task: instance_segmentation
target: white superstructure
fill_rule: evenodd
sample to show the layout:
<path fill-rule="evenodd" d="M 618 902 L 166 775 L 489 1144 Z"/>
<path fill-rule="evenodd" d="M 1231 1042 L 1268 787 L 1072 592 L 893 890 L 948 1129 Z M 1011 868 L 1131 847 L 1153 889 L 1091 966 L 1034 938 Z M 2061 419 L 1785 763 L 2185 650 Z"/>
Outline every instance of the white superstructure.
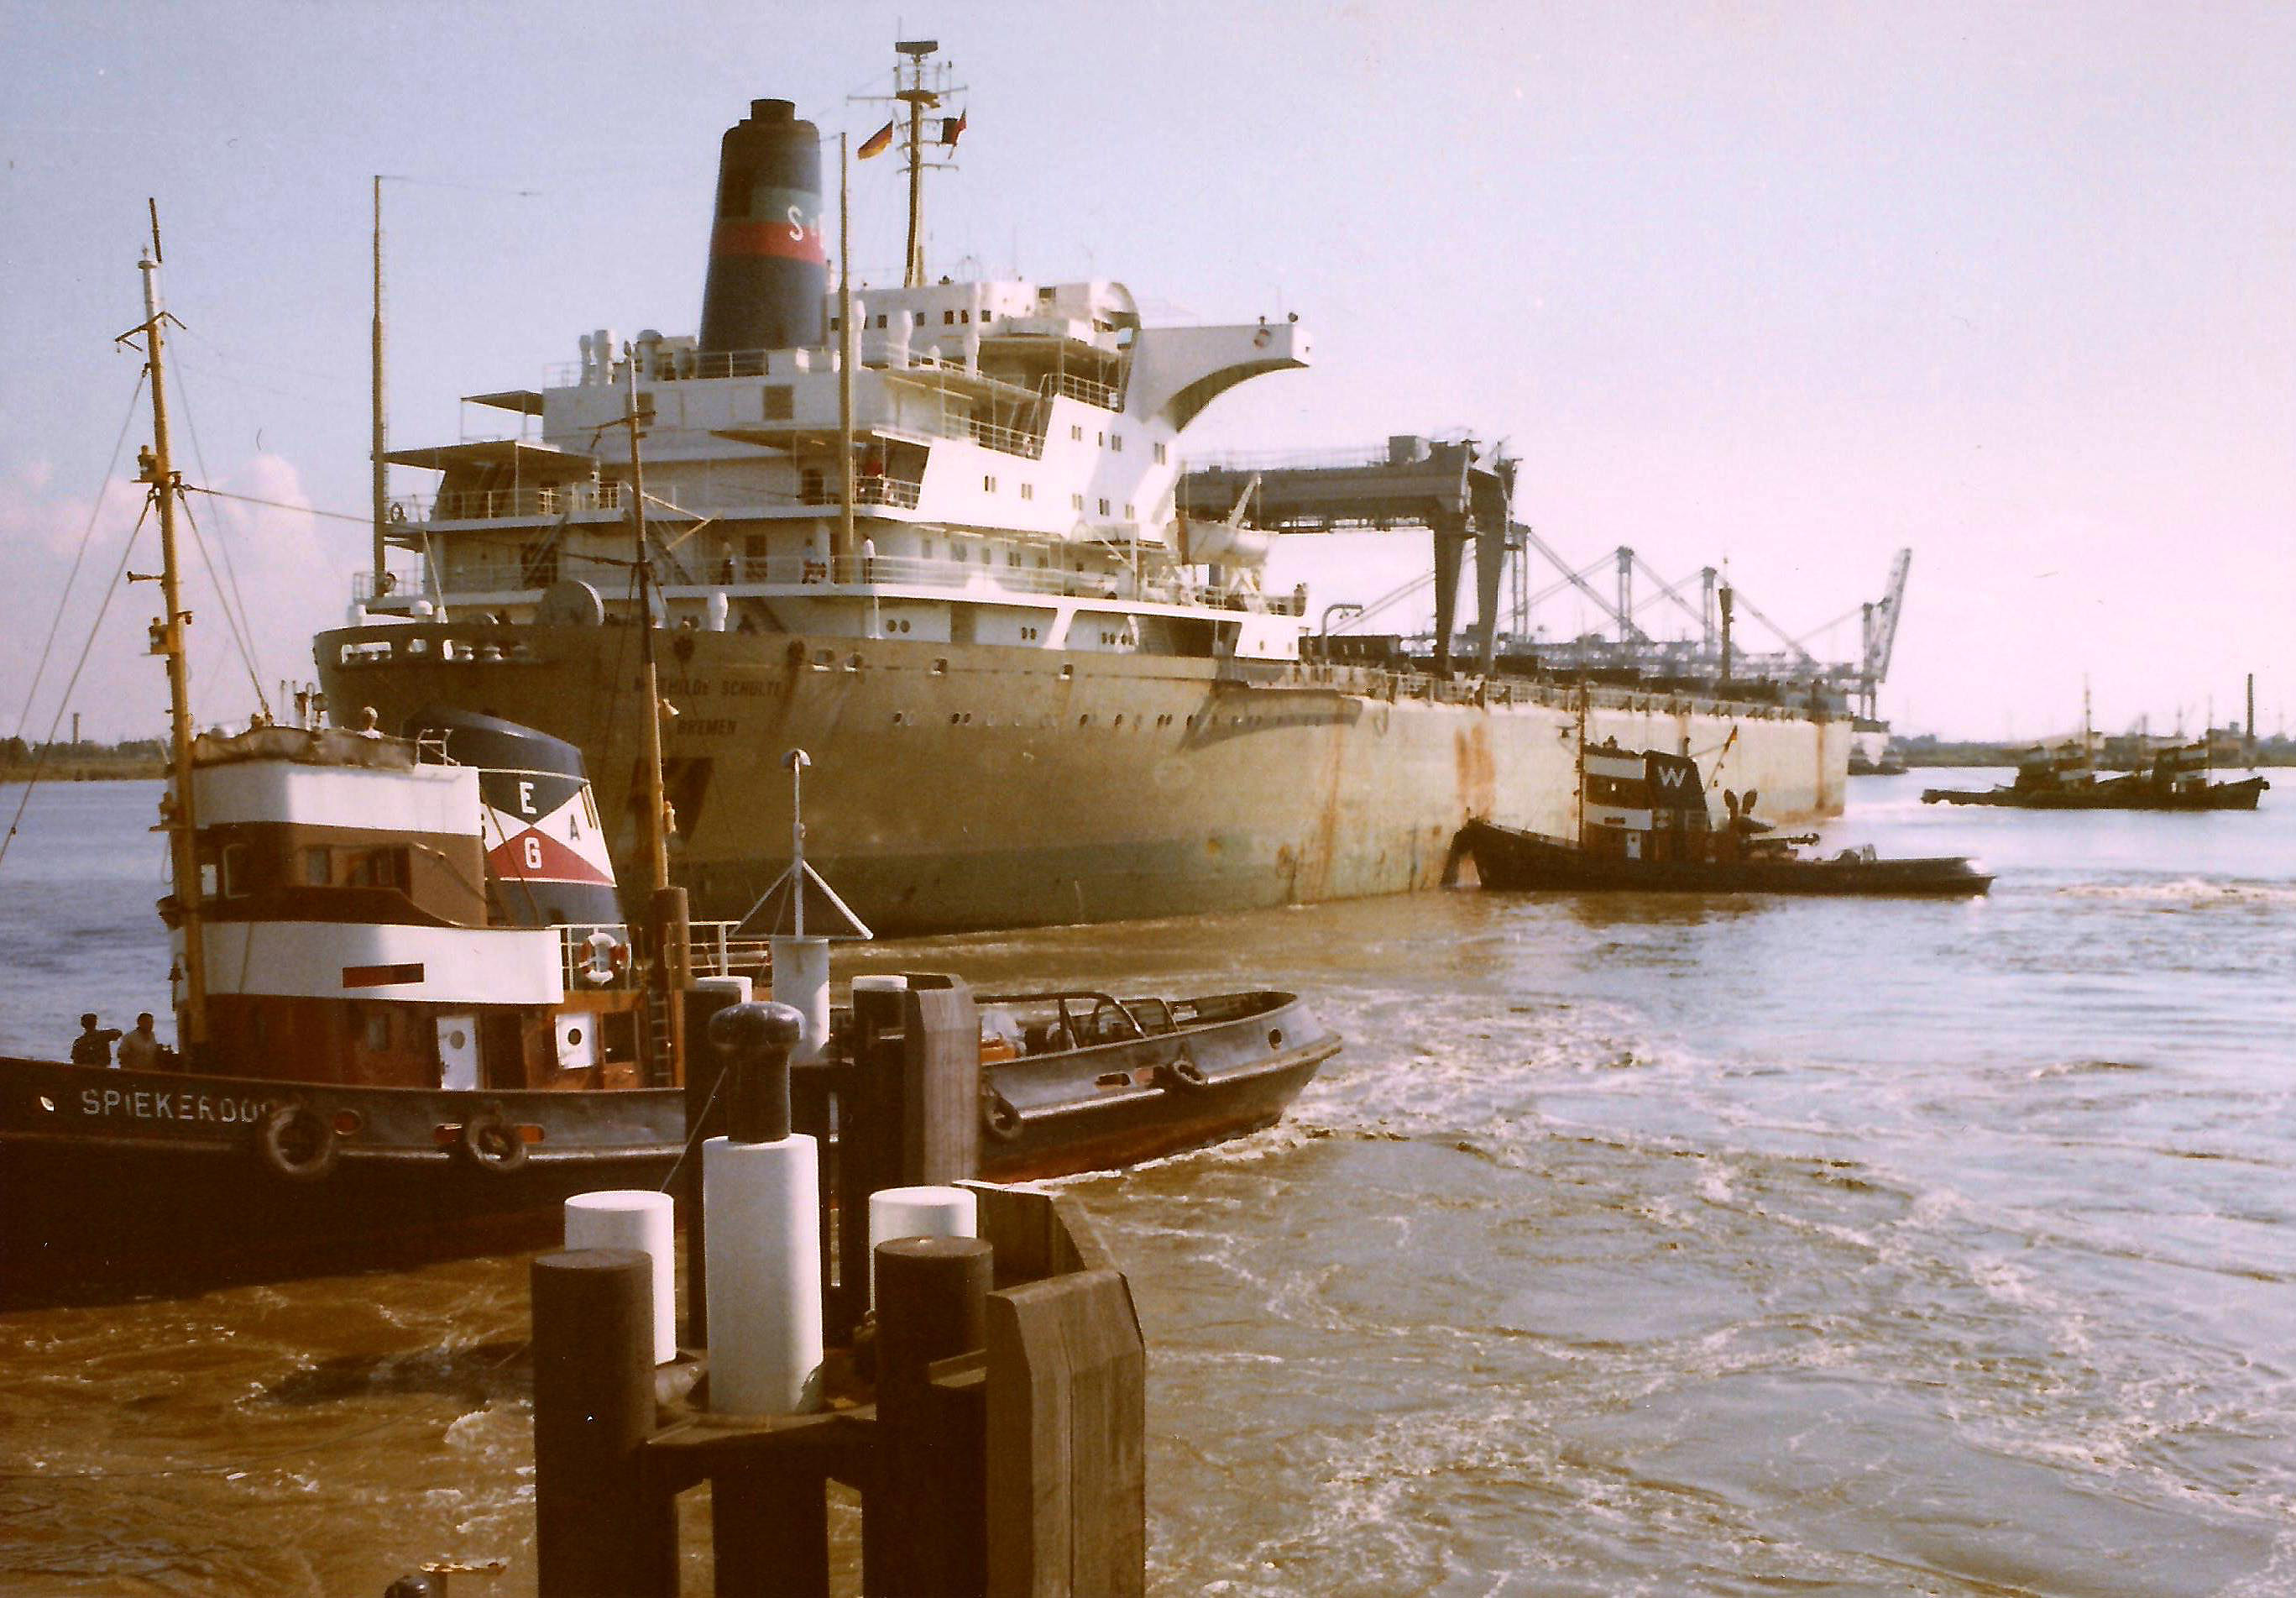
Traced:
<path fill-rule="evenodd" d="M 838 307 L 829 305 L 830 347 L 704 354 L 686 337 L 580 335 L 580 358 L 542 387 L 471 397 L 521 416 L 519 435 L 395 452 L 392 462 L 440 471 L 438 492 L 393 505 L 398 579 L 383 597 L 363 577 L 359 600 L 369 613 L 526 622 L 618 614 L 630 589 L 628 408 L 633 387 L 641 417 L 650 541 L 660 592 L 658 625 L 1070 649 L 1297 659 L 1305 596 L 1260 592 L 1256 549 L 1218 548 L 1226 564 L 1204 558 L 1173 507 L 1180 433 L 1214 397 L 1249 377 L 1308 364 L 1311 341 L 1296 321 L 1152 329 L 1120 283 L 1040 284 L 1016 280 L 865 291 L 856 295 L 853 452 L 857 486 L 855 552 L 832 558 L 844 442 L 839 425 Z"/>

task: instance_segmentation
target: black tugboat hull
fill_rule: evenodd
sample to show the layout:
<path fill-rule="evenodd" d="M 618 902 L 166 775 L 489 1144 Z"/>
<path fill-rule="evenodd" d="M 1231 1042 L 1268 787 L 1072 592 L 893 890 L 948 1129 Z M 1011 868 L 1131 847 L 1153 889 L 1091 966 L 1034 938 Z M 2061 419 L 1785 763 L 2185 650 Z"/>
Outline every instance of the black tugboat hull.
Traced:
<path fill-rule="evenodd" d="M 2111 779 L 2078 788 L 2022 791 L 2005 787 L 1980 791 L 1931 789 L 1922 795 L 1923 803 L 2053 811 L 2091 810 L 2169 811 L 2253 811 L 2270 783 L 2259 776 L 2183 792 L 2165 791 L 2128 778 Z"/>
<path fill-rule="evenodd" d="M 0 1057 L 0 1307 L 97 1300 L 377 1268 L 552 1245 L 562 1233 L 564 1199 L 583 1191 L 664 1186 L 686 1139 L 684 1090 L 461 1092 L 356 1087 L 96 1067 Z M 1295 997 L 1271 993 L 1225 996 L 1234 1014 L 1172 1033 L 987 1064 L 979 1174 L 988 1180 L 1020 1181 L 1124 1166 L 1241 1136 L 1275 1123 L 1341 1042 Z M 323 1170 L 293 1175 L 265 1152 L 264 1122 L 276 1108 L 299 1104 L 336 1131 Z M 462 1128 L 488 1116 L 519 1131 L 525 1152 L 510 1169 L 480 1161 L 463 1148 Z"/>
<path fill-rule="evenodd" d="M 1993 880 L 1959 856 L 1898 860 L 1754 860 L 1726 862 L 1636 861 L 1587 853 L 1573 844 L 1477 820 L 1463 830 L 1462 838 L 1484 887 L 1505 890 L 1546 889 L 1645 892 L 1748 893 L 1833 895 L 1956 897 L 1985 894 Z"/>
<path fill-rule="evenodd" d="M 558 1236 L 565 1198 L 595 1189 L 660 1186 L 683 1146 L 684 1094 L 675 1089 L 604 1092 L 450 1092 L 354 1087 L 81 1067 L 0 1058 L 0 1305 L 178 1290 L 227 1282 L 320 1274 L 541 1246 Z M 336 1133 L 324 1169 L 298 1175 L 265 1158 L 262 1124 L 275 1108 L 303 1104 Z M 483 1163 L 461 1149 L 460 1129 L 488 1114 L 521 1131 L 525 1153 L 512 1166 Z"/>

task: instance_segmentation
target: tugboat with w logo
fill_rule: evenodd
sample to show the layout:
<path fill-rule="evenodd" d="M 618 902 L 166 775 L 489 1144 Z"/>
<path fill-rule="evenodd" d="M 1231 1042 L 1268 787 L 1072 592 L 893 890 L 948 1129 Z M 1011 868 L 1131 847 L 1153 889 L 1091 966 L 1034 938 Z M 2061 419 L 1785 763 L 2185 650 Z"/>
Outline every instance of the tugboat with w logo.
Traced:
<path fill-rule="evenodd" d="M 1816 836 L 1781 836 L 1754 815 L 1759 792 L 1721 791 L 1725 814 L 1717 825 L 1697 762 L 1691 755 L 1626 750 L 1610 742 L 1581 753 L 1578 839 L 1572 842 L 1472 819 L 1460 833 L 1458 848 L 1472 858 L 1484 888 L 1956 896 L 1984 894 L 1993 880 L 1962 856 L 1882 861 L 1867 846 L 1818 859 L 1796 853 Z"/>

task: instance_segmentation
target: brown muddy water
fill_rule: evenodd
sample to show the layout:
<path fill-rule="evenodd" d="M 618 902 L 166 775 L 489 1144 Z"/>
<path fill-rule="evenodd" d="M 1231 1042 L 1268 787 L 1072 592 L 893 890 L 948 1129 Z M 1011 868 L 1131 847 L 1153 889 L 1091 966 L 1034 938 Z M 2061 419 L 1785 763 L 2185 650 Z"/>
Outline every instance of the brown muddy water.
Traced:
<path fill-rule="evenodd" d="M 1859 781 L 1828 844 L 1874 841 L 1888 853 L 1974 852 L 2002 875 L 1990 899 L 1969 904 L 1439 894 L 1259 914 L 878 946 L 850 969 L 952 969 L 980 982 L 1181 990 L 1266 984 L 1309 991 L 1349 1042 L 1283 1127 L 1226 1149 L 1071 1183 L 1132 1275 L 1150 1346 L 1151 1590 L 1164 1594 L 2284 1594 L 2296 1590 L 2296 791 L 2247 816 L 2051 816 L 1922 809 L 1933 772 Z M 0 1317 L 0 1591 L 11 1594 L 373 1594 L 424 1559 L 505 1560 L 488 1593 L 533 1590 L 523 1258 Z M 0 1049 L 61 1050 L 80 1009 L 160 1009 L 151 784 L 44 789 L 0 882 Z M 698 1538 L 687 1590 L 708 1590 Z"/>

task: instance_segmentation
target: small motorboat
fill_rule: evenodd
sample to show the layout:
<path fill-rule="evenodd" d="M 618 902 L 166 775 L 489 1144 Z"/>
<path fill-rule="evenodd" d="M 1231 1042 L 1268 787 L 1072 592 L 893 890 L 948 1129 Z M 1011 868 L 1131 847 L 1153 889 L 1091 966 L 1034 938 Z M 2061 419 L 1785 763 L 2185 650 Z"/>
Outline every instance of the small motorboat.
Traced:
<path fill-rule="evenodd" d="M 1882 860 L 1868 846 L 1819 858 L 1799 853 L 1816 836 L 1780 836 L 1752 814 L 1759 794 L 1724 790 L 1725 821 L 1715 826 L 1697 764 L 1691 756 L 1618 749 L 1615 745 L 1587 748 L 1582 758 L 1581 837 L 1574 842 L 1474 819 L 1463 828 L 1458 840 L 1485 888 L 1823 894 L 1963 896 L 1987 893 L 1993 879 L 1962 856 Z"/>

